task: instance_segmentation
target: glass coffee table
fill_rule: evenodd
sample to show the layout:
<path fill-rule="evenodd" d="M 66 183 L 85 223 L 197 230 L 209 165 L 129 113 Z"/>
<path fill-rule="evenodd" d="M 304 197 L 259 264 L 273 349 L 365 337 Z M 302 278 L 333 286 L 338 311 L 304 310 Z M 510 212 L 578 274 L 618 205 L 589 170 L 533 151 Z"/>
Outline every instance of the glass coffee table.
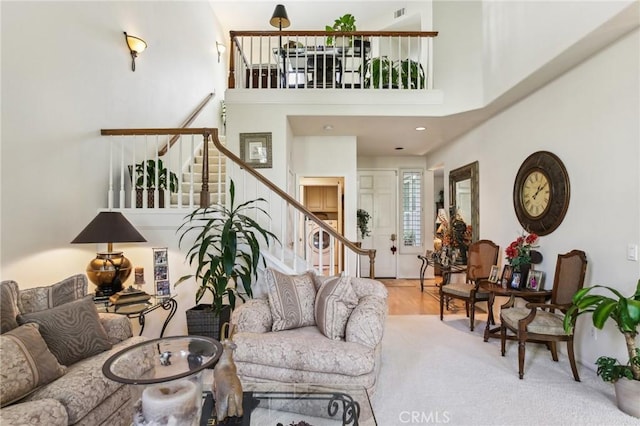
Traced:
<path fill-rule="evenodd" d="M 204 369 L 214 366 L 222 354 L 222 345 L 216 340 L 200 336 L 175 336 L 146 341 L 123 349 L 107 359 L 103 366 L 102 371 L 107 378 L 117 382 L 134 385 L 133 390 L 135 403 L 132 415 L 132 424 L 138 426 L 152 425 L 156 426 L 167 425 L 196 426 L 201 424 L 203 401 L 202 373 Z"/>
<path fill-rule="evenodd" d="M 215 403 L 212 398 L 209 404 L 205 401 L 201 425 L 224 425 L 263 426 L 267 425 L 300 426 L 327 426 L 332 425 L 359 426 L 373 426 L 377 425 L 367 392 L 364 387 L 348 386 L 327 386 L 304 384 L 262 383 L 258 384 L 248 384 L 244 386 L 243 408 L 244 414 L 241 418 L 231 417 L 222 422 L 215 422 Z M 212 413 L 209 420 L 205 417 L 208 412 Z"/>

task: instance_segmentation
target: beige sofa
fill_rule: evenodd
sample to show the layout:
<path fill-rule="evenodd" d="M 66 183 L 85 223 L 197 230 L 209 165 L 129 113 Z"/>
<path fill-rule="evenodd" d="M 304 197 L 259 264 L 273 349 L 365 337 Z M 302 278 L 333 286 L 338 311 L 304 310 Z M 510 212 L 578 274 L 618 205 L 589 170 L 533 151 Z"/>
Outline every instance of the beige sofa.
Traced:
<path fill-rule="evenodd" d="M 1 385 L 3 406 L 0 410 L 0 422 L 3 426 L 40 424 L 45 425 L 127 425 L 132 422 L 134 387 L 111 381 L 102 375 L 102 366 L 111 355 L 128 346 L 144 341 L 145 337 L 133 337 L 129 320 L 126 316 L 98 313 L 87 291 L 87 281 L 85 275 L 76 275 L 51 286 L 20 290 L 14 281 L 3 281 L 0 286 L 2 330 L 0 349 L 3 360 L 1 369 L 2 381 Z M 78 322 L 68 336 L 56 337 L 57 342 L 47 342 L 45 336 L 48 323 L 60 330 L 64 330 L 66 326 L 58 323 L 60 317 L 65 321 L 77 312 Z M 57 346 L 58 355 L 53 356 L 52 346 Z M 131 368 L 148 368 L 148 366 L 138 365 Z M 92 355 L 75 361 L 88 353 Z M 58 357 L 67 360 L 65 365 Z"/>
<path fill-rule="evenodd" d="M 333 385 L 356 385 L 365 387 L 370 394 L 374 392 L 380 367 L 381 344 L 387 312 L 387 290 L 383 284 L 375 280 L 360 278 L 350 278 L 350 284 L 356 296 L 355 306 L 348 316 L 343 337 L 330 339 L 320 330 L 317 324 L 273 332 L 274 318 L 270 297 L 251 299 L 233 311 L 231 323 L 236 326 L 236 334 L 232 337 L 237 346 L 234 356 L 239 376 L 243 383 L 265 382 L 306 383 Z M 314 281 L 317 293 L 329 277 L 315 276 Z"/>

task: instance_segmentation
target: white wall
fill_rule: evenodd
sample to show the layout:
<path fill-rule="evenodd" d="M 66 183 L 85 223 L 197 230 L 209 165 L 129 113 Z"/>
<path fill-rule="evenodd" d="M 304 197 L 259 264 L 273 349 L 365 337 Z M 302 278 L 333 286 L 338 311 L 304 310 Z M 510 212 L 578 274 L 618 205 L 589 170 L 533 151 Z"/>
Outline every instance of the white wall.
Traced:
<path fill-rule="evenodd" d="M 84 272 L 86 265 L 100 247 L 93 245 L 69 245 L 71 241 L 107 202 L 108 143 L 98 132 L 103 128 L 178 127 L 210 91 L 218 93 L 194 125 L 217 126 L 219 105 L 226 83 L 226 63 L 217 61 L 215 40 L 224 40 L 207 2 L 93 2 L 2 2 L 2 149 L 0 278 L 16 280 L 24 288 L 52 283 L 72 274 Z M 175 230 L 148 228 L 141 229 L 148 243 L 118 245 L 135 265 L 145 266 L 147 282 L 151 282 L 151 247 L 175 246 Z M 131 60 L 122 31 L 144 38 L 149 48 L 138 57 L 135 73 L 131 71 Z M 184 255 L 170 251 L 170 271 L 173 278 L 179 276 Z M 181 309 L 194 304 L 192 293 L 185 296 Z M 185 316 L 179 312 L 174 321 Z"/>
<path fill-rule="evenodd" d="M 576 248 L 584 250 L 588 258 L 586 286 L 603 283 L 617 288 L 625 294 L 631 295 L 640 276 L 640 263 L 626 260 L 626 248 L 629 243 L 640 244 L 640 130 L 637 123 L 640 112 L 640 37 L 637 30 L 605 50 L 458 140 L 428 157 L 429 166 L 445 163 L 445 176 L 452 169 L 478 159 L 480 171 L 480 237 L 494 240 L 503 250 L 522 230 L 514 213 L 512 195 L 514 178 L 521 163 L 531 153 L 540 150 L 550 150 L 561 158 L 568 170 L 571 187 L 571 200 L 565 219 L 556 231 L 540 239 L 540 250 L 545 257 L 541 267 L 548 277 L 553 276 L 557 254 Z M 597 356 L 605 354 L 622 357 L 624 353 L 624 343 L 621 335 L 609 324 L 595 341 L 589 334 L 590 323 L 580 321 L 578 330 L 577 353 L 585 366 L 591 367 Z M 551 288 L 551 278 L 546 281 L 546 288 Z"/>
<path fill-rule="evenodd" d="M 635 0 L 608 0 L 598 1 L 482 1 L 482 46 L 484 101 L 489 103 L 572 45 L 633 2 Z"/>

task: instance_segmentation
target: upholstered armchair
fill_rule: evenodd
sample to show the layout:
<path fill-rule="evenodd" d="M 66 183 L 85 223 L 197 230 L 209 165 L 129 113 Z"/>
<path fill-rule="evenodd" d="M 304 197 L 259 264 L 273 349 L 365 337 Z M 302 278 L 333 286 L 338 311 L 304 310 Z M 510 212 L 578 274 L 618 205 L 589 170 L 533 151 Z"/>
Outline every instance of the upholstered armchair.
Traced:
<path fill-rule="evenodd" d="M 463 300 L 465 303 L 467 316 L 470 317 L 470 330 L 474 331 L 475 315 L 475 304 L 479 301 L 487 301 L 489 298 L 489 293 L 480 289 L 481 282 L 486 281 L 490 275 L 491 267 L 497 263 L 499 251 L 499 246 L 487 239 L 474 242 L 469 246 L 466 272 L 467 276 L 466 282 L 462 283 L 443 283 L 440 287 L 440 319 L 442 322 L 445 300 L 445 298 L 451 298 Z"/>
<path fill-rule="evenodd" d="M 501 355 L 505 355 L 507 331 L 513 332 L 518 343 L 519 378 L 523 380 L 526 342 L 541 342 L 546 343 L 550 350 L 554 361 L 558 361 L 556 342 L 560 341 L 566 341 L 568 355 L 574 379 L 580 381 L 576 366 L 573 343 L 573 331 L 567 334 L 563 326 L 564 314 L 571 305 L 573 295 L 583 287 L 586 272 L 587 262 L 585 253 L 580 250 L 574 250 L 568 253 L 558 255 L 550 303 L 527 303 L 525 307 L 514 307 L 515 295 L 512 295 L 509 301 L 501 307 Z"/>
<path fill-rule="evenodd" d="M 309 383 L 331 385 L 357 385 L 365 387 L 370 393 L 374 392 L 380 366 L 381 344 L 387 312 L 387 291 L 384 285 L 377 281 L 363 278 L 314 276 L 311 272 L 295 276 L 288 276 L 271 270 L 268 274 L 269 297 L 249 300 L 234 310 L 231 321 L 237 328 L 232 340 L 238 345 L 233 355 L 242 384 L 260 382 Z M 287 313 L 279 309 L 292 304 L 287 301 L 300 300 L 287 308 Z M 287 294 L 286 300 L 279 300 L 275 293 Z"/>

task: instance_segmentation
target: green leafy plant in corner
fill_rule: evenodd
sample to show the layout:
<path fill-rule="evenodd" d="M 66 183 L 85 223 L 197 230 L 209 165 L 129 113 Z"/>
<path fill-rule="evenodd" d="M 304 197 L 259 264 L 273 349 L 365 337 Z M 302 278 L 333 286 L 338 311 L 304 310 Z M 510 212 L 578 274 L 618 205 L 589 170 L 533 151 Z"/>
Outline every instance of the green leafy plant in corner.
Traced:
<path fill-rule="evenodd" d="M 621 378 L 640 381 L 640 350 L 636 344 L 636 338 L 640 321 L 640 281 L 639 279 L 634 295 L 626 297 L 616 290 L 610 287 L 597 285 L 579 290 L 573 297 L 572 304 L 565 315 L 564 322 L 565 331 L 570 332 L 573 328 L 576 318 L 582 314 L 591 313 L 593 325 L 600 330 L 608 319 L 613 319 L 620 333 L 624 336 L 629 360 L 624 365 L 614 358 L 606 356 L 599 357 L 596 362 L 598 375 L 606 382 L 614 382 Z M 599 294 L 592 294 L 591 291 L 598 288 L 607 290 L 616 297 Z"/>
<path fill-rule="evenodd" d="M 362 209 L 357 209 L 357 222 L 360 233 L 362 238 L 364 238 L 370 235 L 370 231 L 368 227 L 368 224 L 371 218 L 368 212 Z"/>
<path fill-rule="evenodd" d="M 235 205 L 235 187 L 232 179 L 229 188 L 230 200 L 229 207 L 216 204 L 196 210 L 185 217 L 185 222 L 177 229 L 181 234 L 178 245 L 181 246 L 185 236 L 194 232 L 196 236 L 193 244 L 186 254 L 186 259 L 190 266 L 196 266 L 196 273 L 180 277 L 175 286 L 194 276 L 199 285 L 195 297 L 196 305 L 207 292 L 213 296 L 212 310 L 219 315 L 224 306 L 224 296 L 228 298 L 229 305 L 234 310 L 237 296 L 244 301 L 245 297 L 238 289 L 240 284 L 247 298 L 252 298 L 251 281 L 256 278 L 260 260 L 265 267 L 266 261 L 261 257 L 260 250 L 261 240 L 268 248 L 272 240 L 279 241 L 275 234 L 266 230 L 247 214 L 250 212 L 261 213 L 269 218 L 269 214 L 260 205 L 267 202 L 263 197 Z"/>
<path fill-rule="evenodd" d="M 330 32 L 335 32 L 333 31 L 342 32 L 351 32 L 356 31 L 355 18 L 352 14 L 345 14 L 334 21 L 333 25 L 325 25 L 325 31 Z M 326 41 L 326 45 L 333 45 L 333 36 L 327 36 Z"/>

